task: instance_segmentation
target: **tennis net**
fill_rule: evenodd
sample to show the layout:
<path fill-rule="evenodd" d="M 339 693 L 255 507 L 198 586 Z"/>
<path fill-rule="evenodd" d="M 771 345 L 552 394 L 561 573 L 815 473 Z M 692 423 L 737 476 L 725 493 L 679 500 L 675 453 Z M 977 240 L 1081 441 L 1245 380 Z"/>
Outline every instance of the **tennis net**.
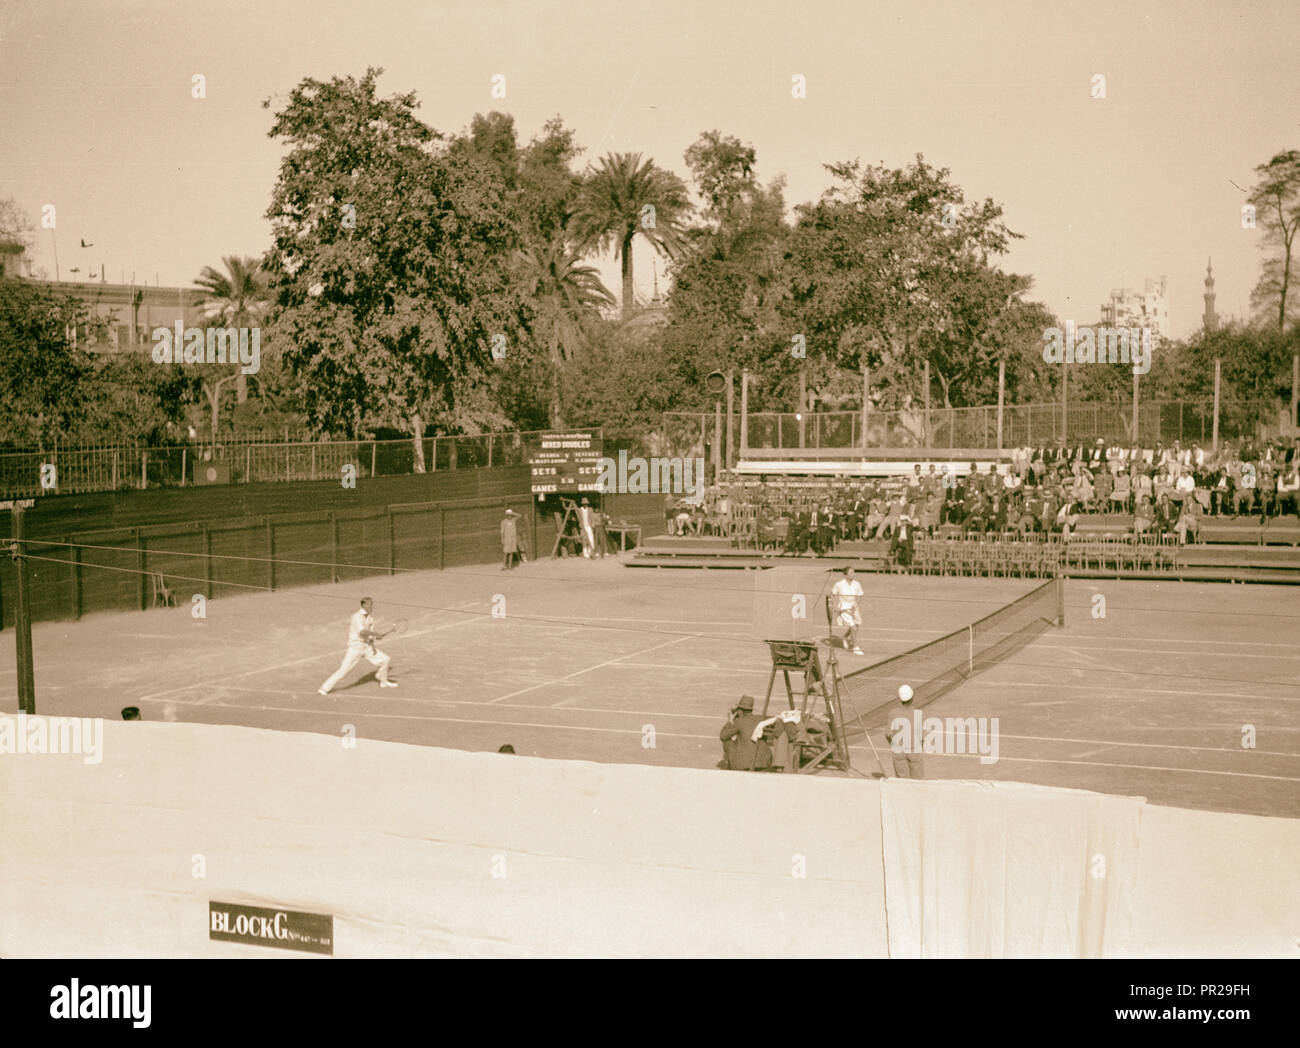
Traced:
<path fill-rule="evenodd" d="M 919 708 L 937 699 L 973 675 L 1017 652 L 1051 626 L 1064 626 L 1061 577 L 1043 583 L 1010 604 L 958 630 L 923 645 L 839 678 L 837 684 L 846 738 L 861 735 L 884 724 L 884 714 L 898 702 L 898 687 L 904 683 L 913 687 L 913 706 Z"/>

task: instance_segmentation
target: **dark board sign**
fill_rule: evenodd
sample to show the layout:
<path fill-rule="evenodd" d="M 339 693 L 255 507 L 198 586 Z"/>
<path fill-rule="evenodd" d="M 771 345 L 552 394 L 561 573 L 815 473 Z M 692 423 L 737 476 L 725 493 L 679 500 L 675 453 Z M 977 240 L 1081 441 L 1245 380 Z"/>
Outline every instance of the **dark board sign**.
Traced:
<path fill-rule="evenodd" d="M 287 910 L 210 901 L 209 922 L 209 940 L 233 942 L 329 955 L 333 954 L 333 916 Z"/>
<path fill-rule="evenodd" d="M 599 491 L 600 463 L 603 452 L 603 441 L 589 432 L 542 433 L 530 450 L 531 490 L 534 495 L 561 492 Z"/>

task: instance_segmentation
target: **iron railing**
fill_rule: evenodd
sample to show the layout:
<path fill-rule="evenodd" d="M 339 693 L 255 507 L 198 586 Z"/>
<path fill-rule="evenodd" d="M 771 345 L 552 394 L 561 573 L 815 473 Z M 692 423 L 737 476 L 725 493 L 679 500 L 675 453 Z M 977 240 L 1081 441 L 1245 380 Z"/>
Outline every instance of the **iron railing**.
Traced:
<path fill-rule="evenodd" d="M 0 451 L 0 497 L 13 498 L 203 484 L 342 479 L 344 467 L 353 467 L 356 478 L 417 473 L 415 441 L 409 438 L 394 440 L 313 441 L 280 442 L 224 441 L 149 447 L 129 444 L 94 447 L 58 447 L 45 451 L 22 450 Z M 540 431 L 427 437 L 421 441 L 425 472 L 526 464 Z"/>

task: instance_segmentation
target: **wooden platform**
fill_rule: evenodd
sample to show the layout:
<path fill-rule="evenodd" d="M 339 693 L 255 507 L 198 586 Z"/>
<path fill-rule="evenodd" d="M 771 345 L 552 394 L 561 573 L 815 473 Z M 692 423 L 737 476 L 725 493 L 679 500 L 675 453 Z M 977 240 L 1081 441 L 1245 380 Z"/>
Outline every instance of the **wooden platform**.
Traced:
<path fill-rule="evenodd" d="M 1200 544 L 1263 546 L 1300 546 L 1300 521 L 1293 514 L 1282 517 L 1270 518 L 1266 524 L 1260 525 L 1258 517 L 1202 517 L 1199 538 Z M 1093 514 L 1081 518 L 1076 530 L 1080 535 L 1095 536 L 1107 533 L 1125 534 L 1131 530 L 1132 514 Z"/>
<path fill-rule="evenodd" d="M 873 572 L 888 570 L 888 541 L 843 542 L 827 557 L 801 556 L 736 548 L 724 538 L 659 536 L 647 539 L 627 562 L 629 567 L 719 570 L 761 570 L 786 565 L 814 562 L 830 570 L 852 564 L 855 570 Z M 1108 578 L 1232 582 L 1300 585 L 1300 548 L 1279 545 L 1200 543 L 1179 548 L 1177 568 L 1167 570 L 1103 569 L 1067 566 L 1065 575 L 1076 578 Z M 1098 535 L 1122 529 L 1099 526 L 1080 533 Z"/>

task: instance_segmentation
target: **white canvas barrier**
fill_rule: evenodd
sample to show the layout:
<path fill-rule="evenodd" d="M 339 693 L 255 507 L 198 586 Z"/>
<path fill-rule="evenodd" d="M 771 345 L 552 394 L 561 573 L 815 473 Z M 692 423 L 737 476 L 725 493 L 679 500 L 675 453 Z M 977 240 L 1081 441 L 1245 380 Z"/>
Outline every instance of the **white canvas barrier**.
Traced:
<path fill-rule="evenodd" d="M 1018 784 L 880 782 L 856 778 L 802 777 L 536 759 L 361 740 L 349 750 L 335 737 L 214 725 L 107 722 L 98 764 L 76 754 L 0 753 L 0 956 L 314 956 L 209 939 L 209 902 L 332 915 L 334 956 L 733 956 L 1044 955 L 1293 955 L 1300 917 L 1295 870 L 1300 853 L 1300 822 L 1159 809 L 1134 801 Z M 967 910 L 938 922 L 924 916 L 951 899 L 957 880 L 909 875 L 919 858 L 953 872 L 971 866 L 970 887 L 1011 892 L 996 911 Z M 1098 851 L 1111 855 L 1105 885 L 1093 883 L 1090 864 Z M 14 735 L 18 718 L 0 716 L 0 734 Z"/>

